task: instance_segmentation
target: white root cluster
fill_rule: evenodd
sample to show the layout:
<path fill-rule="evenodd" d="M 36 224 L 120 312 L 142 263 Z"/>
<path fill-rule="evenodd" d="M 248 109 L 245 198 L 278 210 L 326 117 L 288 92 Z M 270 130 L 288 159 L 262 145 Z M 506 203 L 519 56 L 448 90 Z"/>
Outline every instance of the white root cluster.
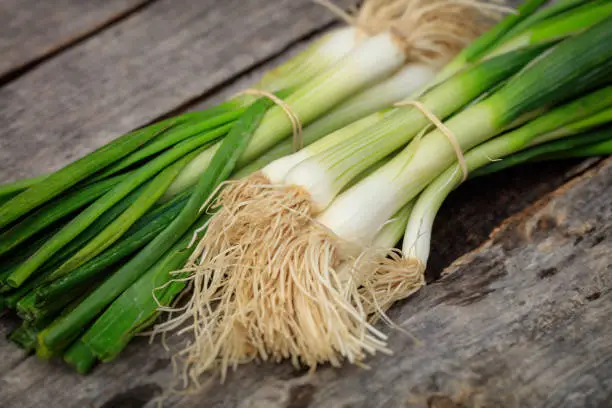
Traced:
<path fill-rule="evenodd" d="M 481 0 L 366 0 L 354 14 L 344 18 L 352 25 L 371 35 L 390 30 L 399 37 L 410 61 L 417 61 L 440 67 L 450 61 L 459 51 L 489 28 L 492 22 L 498 20 L 503 13 L 512 12 L 512 9 L 499 4 Z"/>
<path fill-rule="evenodd" d="M 375 258 L 376 265 L 368 270 L 373 271 L 361 283 L 359 291 L 364 303 L 368 306 L 366 310 L 372 323 L 381 317 L 385 317 L 385 312 L 397 301 L 407 298 L 422 288 L 425 284 L 425 267 L 418 259 L 408 258 L 398 250 L 385 251 L 387 256 L 379 256 Z"/>
<path fill-rule="evenodd" d="M 157 332 L 178 329 L 193 336 L 193 342 L 180 353 L 188 377 L 195 379 L 208 370 L 218 370 L 224 378 L 228 369 L 255 359 L 277 361 L 290 358 L 296 367 L 303 365 L 313 368 L 322 363 L 341 364 L 344 359 L 356 364 L 377 351 L 387 352 L 384 335 L 367 322 L 368 314 L 362 304 L 359 291 L 347 290 L 337 269 L 356 249 L 337 240 L 321 226 L 313 224 L 308 195 L 299 188 L 268 185 L 259 173 L 246 179 L 230 183 L 213 205 L 218 211 L 207 226 L 207 232 L 198 245 L 184 271 L 190 272 L 191 296 L 175 318 L 159 327 Z"/>
<path fill-rule="evenodd" d="M 295 366 L 306 366 L 313 369 L 324 362 L 339 366 L 344 360 L 360 365 L 366 357 L 377 352 L 388 352 L 385 335 L 374 327 L 369 320 L 382 313 L 412 284 L 411 292 L 422 286 L 419 277 L 382 260 L 380 251 L 369 252 L 341 240 L 312 219 L 308 194 L 296 187 L 271 185 L 258 173 L 246 179 L 230 183 L 212 206 L 219 209 L 207 225 L 207 230 L 182 273 L 188 272 L 191 290 L 188 302 L 175 312 L 176 317 L 157 328 L 156 332 L 180 329 L 180 333 L 192 335 L 193 341 L 179 353 L 186 375 L 195 382 L 202 373 L 216 369 L 223 379 L 230 368 L 256 359 L 276 362 L 289 358 Z"/>

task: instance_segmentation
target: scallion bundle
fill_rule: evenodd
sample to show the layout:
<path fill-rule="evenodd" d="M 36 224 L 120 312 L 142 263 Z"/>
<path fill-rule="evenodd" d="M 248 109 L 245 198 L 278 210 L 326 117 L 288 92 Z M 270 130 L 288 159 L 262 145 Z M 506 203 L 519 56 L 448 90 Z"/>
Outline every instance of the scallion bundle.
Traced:
<path fill-rule="evenodd" d="M 218 187 L 229 179 L 237 179 L 292 151 L 293 124 L 281 107 L 275 105 L 265 94 L 280 97 L 304 127 L 302 142 L 307 147 L 298 154 L 317 154 L 333 144 L 344 142 L 386 116 L 380 112 L 424 85 L 468 43 L 479 35 L 503 7 L 459 0 L 367 0 L 356 14 L 349 18 L 351 26 L 335 30 L 286 63 L 266 74 L 255 86 L 264 97 L 242 94 L 204 111 L 184 114 L 135 130 L 51 174 L 0 186 L 0 304 L 14 310 L 24 321 L 10 336 L 11 341 L 43 358 L 61 357 L 80 372 L 89 371 L 96 361 L 108 361 L 116 357 L 136 333 L 151 325 L 160 312 L 173 303 L 191 279 L 189 271 L 181 270 L 197 247 L 189 244 L 194 234 L 209 235 L 201 226 L 209 217 L 200 210 L 217 196 Z M 174 327 L 176 322 L 168 322 L 165 328 Z"/>
<path fill-rule="evenodd" d="M 181 277 L 191 284 L 191 299 L 162 329 L 177 329 L 193 335 L 192 343 L 182 353 L 188 375 L 194 378 L 215 367 L 225 373 L 228 367 L 257 358 L 276 361 L 289 358 L 294 364 L 314 367 L 323 363 L 361 362 L 369 354 L 386 350 L 386 336 L 370 322 L 394 302 L 422 286 L 429 237 L 426 229 L 446 194 L 475 169 L 497 159 L 584 131 L 608 122 L 609 84 L 612 79 L 612 11 L 605 1 L 566 2 L 552 10 L 537 11 L 536 1 L 523 4 L 524 15 L 510 17 L 491 31 L 501 33 L 501 38 L 486 35 L 449 64 L 446 76 L 437 76 L 402 104 L 373 113 L 327 135 L 301 151 L 276 160 L 250 176 L 229 183 L 208 209 L 214 213 L 204 226 L 206 230 Z M 393 252 L 389 246 L 406 230 L 403 252 Z M 606 143 L 606 132 L 587 137 L 589 142 Z M 398 218 L 409 228 L 388 224 Z"/>

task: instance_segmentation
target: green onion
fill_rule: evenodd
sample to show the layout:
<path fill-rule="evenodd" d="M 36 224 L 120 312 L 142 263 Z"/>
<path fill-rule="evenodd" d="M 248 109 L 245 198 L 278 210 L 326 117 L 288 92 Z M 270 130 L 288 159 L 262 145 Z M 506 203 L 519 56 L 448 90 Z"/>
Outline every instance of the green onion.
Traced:
<path fill-rule="evenodd" d="M 165 192 L 171 183 L 188 162 L 194 158 L 197 152 L 188 155 L 168 167 L 162 171 L 147 184 L 142 193 L 131 205 L 128 209 L 121 214 L 115 221 L 103 230 L 75 255 L 56 270 L 55 274 L 61 276 L 81 265 L 96 256 L 122 236 Z"/>
<path fill-rule="evenodd" d="M 45 261 L 74 238 L 108 209 L 132 191 L 164 168 L 185 155 L 208 143 L 211 138 L 210 133 L 206 133 L 183 142 L 153 160 L 146 166 L 138 169 L 129 177 L 97 200 L 60 231 L 46 244 L 28 260 L 28 262 L 15 271 L 7 280 L 8 284 L 14 287 L 20 286 Z"/>
<path fill-rule="evenodd" d="M 551 134 L 559 138 L 565 137 L 569 132 L 554 132 L 554 130 L 576 121 L 584 119 L 608 106 L 612 106 L 612 86 L 594 92 L 557 108 L 512 131 L 473 148 L 464 156 L 469 172 L 485 165 L 497 165 L 488 171 L 507 167 L 499 164 L 506 162 L 506 159 L 492 163 L 490 162 L 507 156 L 513 153 L 529 147 L 532 141 L 546 141 L 551 139 Z M 461 172 L 458 165 L 453 165 L 431 183 L 419 197 L 411 215 L 404 238 L 404 253 L 419 260 L 422 265 L 426 264 L 429 253 L 429 244 L 431 237 L 431 230 L 434 217 L 446 196 L 461 182 Z M 595 132 L 595 138 L 609 135 L 609 129 L 601 132 Z M 472 176 L 481 175 L 485 173 L 476 173 Z M 516 164 L 511 161 L 507 165 Z"/>
<path fill-rule="evenodd" d="M 606 141 L 597 142 L 586 146 L 576 147 L 572 147 L 571 149 L 559 152 L 548 152 L 536 158 L 540 160 L 561 159 L 581 157 L 586 157 L 606 155 L 612 154 L 612 143 L 611 139 Z"/>
<path fill-rule="evenodd" d="M 316 212 L 324 209 L 346 185 L 359 174 L 412 139 L 431 122 L 416 108 L 408 107 L 399 107 L 385 114 L 385 119 L 363 130 L 346 140 L 295 164 L 288 172 L 279 175 L 285 184 L 299 186 L 309 193 Z M 539 46 L 511 52 L 483 62 L 451 78 L 432 89 L 419 98 L 420 103 L 440 118 L 445 118 L 454 113 L 490 87 L 515 73 L 542 51 L 545 47 Z M 274 181 L 278 178 L 267 171 L 266 175 Z M 268 167 L 273 169 L 276 164 L 272 163 Z"/>
<path fill-rule="evenodd" d="M 608 78 L 612 69 L 612 49 L 606 45 L 612 40 L 612 19 L 608 19 L 575 36 L 565 40 L 535 59 L 490 97 L 462 111 L 447 121 L 446 125 L 454 135 L 462 150 L 467 150 L 498 134 L 521 116 L 544 106 L 564 101 L 599 84 L 604 78 Z M 351 242 L 369 243 L 379 227 L 404 205 L 413 198 L 456 159 L 456 154 L 445 135 L 437 129 L 406 149 L 379 170 L 339 196 L 317 219 L 341 237 Z"/>
<path fill-rule="evenodd" d="M 4 254 L 35 234 L 40 231 L 66 216 L 71 214 L 100 197 L 129 176 L 129 174 L 125 174 L 95 183 L 51 201 L 22 221 L 0 235 L 0 254 Z"/>
<path fill-rule="evenodd" d="M 468 64 L 477 61 L 497 44 L 506 34 L 520 23 L 532 15 L 547 0 L 526 0 L 520 6 L 515 14 L 511 14 L 507 16 L 498 24 L 472 42 L 469 46 L 465 48 L 450 62 L 440 71 L 436 78 L 435 83 L 439 83 L 447 79 L 457 73 Z"/>
<path fill-rule="evenodd" d="M 150 326 L 186 288 L 192 274 L 180 267 L 194 259 L 210 240 L 225 243 L 217 216 L 230 213 L 224 196 L 199 245 L 187 245 L 196 230 L 211 216 L 200 211 L 228 177 L 241 178 L 261 169 L 257 175 L 229 184 L 228 190 L 255 182 L 252 203 L 258 204 L 259 192 L 294 191 L 310 216 L 301 218 L 281 204 L 267 206 L 259 219 L 245 217 L 246 235 L 261 237 L 261 252 L 254 252 L 255 265 L 247 269 L 228 263 L 205 265 L 242 288 L 246 297 L 253 293 L 253 312 L 244 313 L 246 332 L 236 336 L 264 336 L 267 341 L 254 346 L 264 359 L 289 357 L 306 364 L 337 360 L 337 354 L 358 362 L 366 353 L 384 349 L 385 336 L 362 319 L 391 303 L 392 295 L 375 302 L 382 286 L 398 283 L 393 296 L 403 291 L 407 282 L 394 282 L 354 269 L 353 260 L 360 257 L 369 265 L 372 257 L 362 252 L 364 245 L 385 248 L 401 234 L 421 194 L 456 159 L 446 141 L 417 108 L 392 105 L 403 98 L 414 99 L 448 124 L 466 155 L 511 133 L 517 141 L 529 129 L 538 137 L 523 137 L 523 150 L 551 146 L 549 140 L 596 128 L 610 119 L 600 109 L 607 96 L 554 122 L 555 106 L 602 86 L 610 75 L 610 52 L 601 44 L 610 40 L 610 26 L 584 29 L 605 18 L 610 6 L 603 1 L 579 2 L 567 0 L 549 10 L 537 11 L 543 0 L 527 0 L 517 16 L 511 16 L 466 49 L 435 78 L 438 64 L 449 59 L 482 28 L 478 4 L 435 1 L 416 9 L 414 19 L 404 9 L 415 5 L 392 6 L 365 1 L 364 10 L 385 15 L 385 22 L 370 30 L 359 16 L 356 26 L 333 31 L 306 51 L 263 78 L 255 87 L 274 92 L 284 88 L 280 96 L 305 127 L 302 141 L 307 147 L 293 154 L 293 125 L 285 112 L 268 100 L 244 94 L 211 109 L 171 118 L 133 132 L 57 172 L 34 179 L 0 186 L 0 290 L 10 290 L 0 299 L 28 323 L 13 335 L 42 359 L 60 355 L 81 374 L 89 371 L 96 362 L 115 359 L 135 335 Z M 182 327 L 194 314 L 187 313 L 154 328 L 158 332 Z M 275 344 L 278 333 L 298 333 L 291 346 Z M 220 305 L 233 302 L 231 285 L 219 292 Z M 274 212 L 301 219 L 294 225 L 267 216 Z M 574 149 L 606 139 L 586 137 L 570 146 Z M 212 347 L 211 352 L 233 359 L 231 338 L 223 353 Z M 430 18 L 444 20 L 443 31 L 429 24 Z M 277 292 L 276 284 L 282 275 L 290 285 Z M 188 369 L 195 375 L 207 367 L 205 362 Z M 561 51 L 577 54 L 571 60 L 561 56 Z M 373 180 L 383 180 L 379 186 L 366 190 Z M 234 326 L 231 319 L 210 324 Z M 239 234 L 231 249 L 242 248 Z M 356 305 L 361 296 L 372 303 Z M 218 356 L 202 356 L 204 361 L 214 361 Z M 324 349 L 310 348 L 312 339 Z M 537 75 L 546 77 L 540 84 L 535 80 Z M 337 240 L 351 241 L 336 247 Z M 202 299 L 212 306 L 216 299 Z"/>
<path fill-rule="evenodd" d="M 190 227 L 196 221 L 201 205 L 213 192 L 217 185 L 227 178 L 235 165 L 237 154 L 241 154 L 250 140 L 251 135 L 257 127 L 271 102 L 267 100 L 262 100 L 252 104 L 235 123 L 227 136 L 223 141 L 210 166 L 202 176 L 197 186 L 186 205 L 170 225 L 143 249 L 96 289 L 91 295 L 80 304 L 70 313 L 55 322 L 38 335 L 39 349 L 43 355 L 53 350 L 62 349 L 76 337 L 83 326 L 87 324 L 153 265 Z"/>
<path fill-rule="evenodd" d="M 49 175 L 42 175 L 35 177 L 21 180 L 11 183 L 0 185 L 0 199 L 9 198 L 13 197 L 19 193 L 37 184 L 46 179 Z"/>
<path fill-rule="evenodd" d="M 11 331 L 7 337 L 8 340 L 15 344 L 20 348 L 27 352 L 33 352 L 36 346 L 36 337 L 37 331 L 33 328 L 25 324 L 23 324 L 12 331 Z"/>
<path fill-rule="evenodd" d="M 593 130 L 560 140 L 556 140 L 533 147 L 521 152 L 506 157 L 502 160 L 494 162 L 482 167 L 471 173 L 471 177 L 476 177 L 500 171 L 504 169 L 528 162 L 532 161 L 579 157 L 588 157 L 602 155 L 607 155 L 611 153 L 612 130 L 612 126 L 605 126 L 605 127 Z"/>
<path fill-rule="evenodd" d="M 167 128 L 168 124 L 163 123 L 153 125 L 147 128 L 132 132 L 113 141 L 45 178 L 44 183 L 39 183 L 34 185 L 16 196 L 0 208 L 0 228 L 4 227 L 36 207 L 61 193 L 78 182 L 139 148 L 152 139 L 156 137 Z"/>
<path fill-rule="evenodd" d="M 601 3 L 596 1 L 577 7 L 570 13 L 564 13 L 542 21 L 523 32 L 510 39 L 494 49 L 487 56 L 492 56 L 529 45 L 539 44 L 555 40 L 575 34 L 611 16 L 612 14 L 612 4 L 608 2 Z"/>
<path fill-rule="evenodd" d="M 168 203 L 140 219 L 123 238 L 98 256 L 64 276 L 59 276 L 55 274 L 50 275 L 48 279 L 49 283 L 36 289 L 37 297 L 36 305 L 44 305 L 56 298 L 65 296 L 89 285 L 94 281 L 110 273 L 110 267 L 144 246 L 168 226 L 179 213 L 190 195 L 185 194 Z"/>
<path fill-rule="evenodd" d="M 195 231 L 191 231 L 173 247 L 155 267 L 150 270 L 137 281 L 112 303 L 102 316 L 95 322 L 82 339 L 94 356 L 104 362 L 113 360 L 129 342 L 135 334 L 151 324 L 160 313 L 159 306 L 169 306 L 169 302 L 185 287 L 186 281 L 169 281 L 180 277 L 171 275 L 171 272 L 181 268 L 185 263 L 193 251 L 188 245 Z M 201 224 L 206 220 L 202 219 Z"/>
<path fill-rule="evenodd" d="M 94 365 L 96 361 L 95 357 L 88 347 L 79 339 L 72 344 L 66 351 L 63 357 L 65 362 L 74 368 L 78 373 L 83 375 L 88 373 Z"/>

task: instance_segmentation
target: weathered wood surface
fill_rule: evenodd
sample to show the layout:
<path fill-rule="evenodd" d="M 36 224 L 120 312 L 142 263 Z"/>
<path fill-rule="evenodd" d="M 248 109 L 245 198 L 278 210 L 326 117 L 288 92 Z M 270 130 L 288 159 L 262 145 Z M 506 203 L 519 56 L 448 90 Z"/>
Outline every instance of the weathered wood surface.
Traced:
<path fill-rule="evenodd" d="M 333 14 L 309 0 L 257 1 L 228 0 L 221 3 L 189 0 L 159 0 L 130 17 L 50 60 L 0 89 L 0 182 L 43 173 L 57 168 L 103 144 L 115 137 L 202 97 L 257 65 L 281 52 L 298 40 L 312 35 L 333 21 Z"/>
<path fill-rule="evenodd" d="M 393 356 L 376 356 L 370 360 L 371 371 L 349 366 L 340 369 L 322 368 L 313 375 L 297 372 L 288 365 L 248 365 L 231 375 L 224 386 L 212 381 L 196 396 L 169 399 L 167 406 L 178 407 L 450 407 L 607 407 L 612 397 L 612 322 L 609 318 L 612 305 L 612 262 L 610 255 L 612 238 L 612 159 L 608 159 L 505 222 L 483 246 L 459 259 L 447 271 L 446 276 L 392 310 L 391 316 L 409 335 L 388 328 Z M 144 338 L 134 342 L 119 361 L 101 366 L 87 378 L 79 377 L 61 364 L 28 358 L 0 378 L 1 394 L 6 407 L 38 407 L 50 402 L 63 407 L 154 407 L 153 399 L 171 378 L 170 361 L 160 345 L 147 346 Z"/>
<path fill-rule="evenodd" d="M 278 407 L 608 407 L 612 401 L 612 323 L 608 317 L 611 311 L 612 263 L 610 256 L 612 244 L 612 158 L 505 222 L 480 249 L 461 258 L 448 269 L 445 277 L 394 309 L 391 316 L 410 336 L 394 331 L 390 340 L 395 356 L 378 356 L 370 361 L 372 369 L 368 371 L 353 367 L 338 369 L 324 368 L 313 376 L 297 375 L 287 366 L 250 367 L 231 377 L 225 386 L 213 384 L 199 395 L 184 400 L 174 406 Z"/>
<path fill-rule="evenodd" d="M 89 1 L 75 0 L 56 0 L 50 1 L 28 0 L 0 0 L 0 7 L 0 66 L 0 81 L 5 80 L 7 75 L 15 74 L 31 65 L 54 54 L 89 35 L 96 33 L 100 29 L 121 19 L 150 2 L 152 0 L 93 0 Z"/>
<path fill-rule="evenodd" d="M 410 336 L 390 330 L 394 357 L 378 356 L 370 360 L 373 370 L 324 368 L 311 378 L 286 366 L 245 366 L 222 387 L 214 383 L 195 397 L 169 399 L 168 407 L 470 407 L 475 406 L 528 407 L 552 406 L 605 407 L 612 397 L 612 333 L 609 321 L 612 223 L 612 161 L 600 165 L 534 206 L 530 204 L 580 174 L 586 166 L 574 161 L 555 164 L 538 164 L 471 182 L 451 195 L 436 222 L 430 271 L 435 275 L 457 257 L 482 244 L 491 230 L 512 214 L 519 213 L 483 245 L 454 264 L 454 274 L 432 285 L 392 310 L 392 317 L 421 342 L 416 345 Z M 206 106 L 247 86 L 264 70 L 297 50 L 331 21 L 329 14 L 307 0 L 198 2 L 158 0 L 118 23 L 46 61 L 0 89 L 0 181 L 41 173 L 58 167 L 130 129 L 173 111 Z M 0 407 L 94 407 L 103 408 L 154 407 L 152 400 L 172 377 L 168 355 L 158 343 L 149 346 L 144 338 L 133 342 L 118 361 L 100 366 L 88 377 L 79 377 L 59 361 L 44 362 L 25 356 L 5 340 L 0 343 Z M 13 320 L 7 316 L 0 319 L 0 337 L 5 335 Z M 230 26 L 219 17 L 227 15 L 235 22 Z"/>

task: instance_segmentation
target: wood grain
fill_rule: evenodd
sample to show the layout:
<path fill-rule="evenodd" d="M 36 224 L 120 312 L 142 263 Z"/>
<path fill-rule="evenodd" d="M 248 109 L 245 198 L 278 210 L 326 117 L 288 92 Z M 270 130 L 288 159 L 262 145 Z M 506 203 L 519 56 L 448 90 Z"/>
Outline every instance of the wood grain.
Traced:
<path fill-rule="evenodd" d="M 58 168 L 129 130 L 142 125 L 211 90 L 262 61 L 279 53 L 299 39 L 310 35 L 335 19 L 329 11 L 309 0 L 255 1 L 228 0 L 221 3 L 189 0 L 158 1 L 127 19 L 46 62 L 33 71 L 0 89 L 0 182 L 38 174 Z"/>
<path fill-rule="evenodd" d="M 223 386 L 212 379 L 198 395 L 167 400 L 167 407 L 276 407 L 287 408 L 310 407 L 438 407 L 604 407 L 612 395 L 612 384 L 609 380 L 612 366 L 612 322 L 608 317 L 612 310 L 612 263 L 609 254 L 612 240 L 612 159 L 608 159 L 505 222 L 483 246 L 459 259 L 447 270 L 443 278 L 392 309 L 391 316 L 408 334 L 387 328 L 394 355 L 369 359 L 370 371 L 351 366 L 338 369 L 324 367 L 312 376 L 296 371 L 287 364 L 242 366 Z M 145 339 L 139 339 L 115 362 L 101 366 L 88 377 L 80 377 L 61 364 L 28 359 L 0 378 L 3 400 L 6 408 L 37 407 L 50 402 L 55 406 L 117 408 L 154 406 L 153 400 L 172 377 L 168 355 L 158 343 L 147 347 Z"/>
<path fill-rule="evenodd" d="M 51 0 L 47 1 L 29 0 L 0 0 L 0 7 L 0 56 L 0 79 L 33 63 L 41 60 L 53 54 L 75 42 L 118 20 L 144 5 L 152 0 L 93 0 L 89 1 L 75 0 Z"/>
<path fill-rule="evenodd" d="M 459 259 L 447 270 L 444 278 L 393 309 L 391 316 L 409 335 L 390 330 L 393 356 L 378 356 L 370 361 L 371 371 L 349 366 L 339 370 L 326 368 L 311 376 L 299 376 L 288 366 L 251 366 L 232 377 L 226 385 L 211 384 L 210 388 L 173 406 L 181 407 L 212 406 L 237 407 L 475 407 L 603 407 L 612 400 L 612 384 L 609 380 L 612 367 L 612 323 L 608 317 L 612 307 L 612 262 L 609 255 L 612 237 L 612 158 L 562 187 L 504 223 L 480 249 Z"/>
<path fill-rule="evenodd" d="M 446 270 L 454 272 L 392 309 L 391 315 L 411 336 L 389 329 L 394 356 L 377 356 L 369 361 L 371 371 L 348 367 L 339 370 L 325 367 L 310 377 L 285 365 L 245 365 L 222 386 L 213 381 L 199 394 L 186 398 L 170 398 L 167 407 L 438 407 L 604 407 L 612 398 L 612 325 L 609 320 L 612 264 L 608 253 L 612 243 L 612 159 L 582 174 L 593 162 L 539 163 L 469 183 L 451 195 L 436 222 L 430 271 L 436 275 L 455 258 L 476 247 Z M 55 57 L 0 90 L 0 182 L 55 169 L 124 132 L 177 109 L 204 107 L 247 86 L 263 71 L 294 53 L 331 21 L 330 15 L 307 0 L 276 2 L 230 0 L 219 2 L 180 1 L 159 1 Z M 154 407 L 154 399 L 171 379 L 170 358 L 157 341 L 150 346 L 144 338 L 135 340 L 117 361 L 97 367 L 91 375 L 82 378 L 59 361 L 46 362 L 27 357 L 6 341 L 0 341 L 0 407 L 14 408 L 50 406 L 112 408 Z M 4 336 L 14 321 L 8 316 L 0 317 L 0 336 Z M 487 240 L 487 236 L 501 221 L 519 211 Z M 235 24 L 228 25 L 222 16 L 229 16 Z"/>

